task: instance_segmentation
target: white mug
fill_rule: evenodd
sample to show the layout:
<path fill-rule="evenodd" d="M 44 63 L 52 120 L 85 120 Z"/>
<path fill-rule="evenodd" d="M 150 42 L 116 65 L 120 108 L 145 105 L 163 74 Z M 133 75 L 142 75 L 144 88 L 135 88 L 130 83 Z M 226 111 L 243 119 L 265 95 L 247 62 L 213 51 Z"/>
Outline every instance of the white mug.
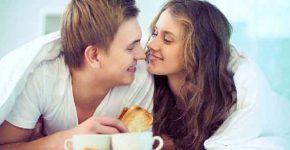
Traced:
<path fill-rule="evenodd" d="M 64 143 L 65 150 L 70 150 L 71 146 L 73 149 L 74 150 L 94 150 L 92 149 L 101 150 L 111 150 L 111 139 L 110 135 L 94 134 L 81 134 L 77 135 L 73 135 L 73 137 L 69 139 L 66 139 Z"/>
<path fill-rule="evenodd" d="M 133 133 L 127 133 L 117 134 L 111 135 L 112 139 L 112 146 L 113 150 L 151 150 L 153 149 L 153 145 L 155 141 L 158 141 L 158 146 L 153 150 L 161 150 L 163 146 L 163 141 L 161 137 L 157 136 L 153 136 L 152 132 L 135 132 Z"/>

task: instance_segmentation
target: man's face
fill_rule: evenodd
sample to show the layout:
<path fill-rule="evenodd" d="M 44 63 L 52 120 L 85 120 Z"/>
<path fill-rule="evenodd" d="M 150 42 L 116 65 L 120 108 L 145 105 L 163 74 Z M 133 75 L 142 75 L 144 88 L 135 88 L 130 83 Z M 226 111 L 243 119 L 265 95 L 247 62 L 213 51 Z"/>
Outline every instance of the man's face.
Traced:
<path fill-rule="evenodd" d="M 138 22 L 136 18 L 132 18 L 123 22 L 120 26 L 108 50 L 108 54 L 103 57 L 101 65 L 104 72 L 111 83 L 115 85 L 123 85 L 132 83 L 134 79 L 136 68 L 137 60 L 144 59 L 145 55 L 143 48 L 141 46 L 140 42 L 142 34 L 141 29 Z"/>

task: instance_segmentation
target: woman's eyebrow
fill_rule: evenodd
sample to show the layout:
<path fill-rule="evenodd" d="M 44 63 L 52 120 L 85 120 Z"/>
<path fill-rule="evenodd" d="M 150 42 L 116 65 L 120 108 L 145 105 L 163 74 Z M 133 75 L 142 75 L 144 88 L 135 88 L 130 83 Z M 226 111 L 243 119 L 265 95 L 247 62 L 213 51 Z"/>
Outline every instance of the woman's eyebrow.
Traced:
<path fill-rule="evenodd" d="M 158 29 L 158 28 L 156 25 L 154 28 L 154 33 L 157 29 L 157 31 L 160 31 L 164 33 L 164 34 L 168 34 L 174 37 L 175 38 L 177 38 L 177 36 L 173 33 L 167 30 Z"/>
<path fill-rule="evenodd" d="M 173 33 L 169 31 L 164 30 L 163 32 L 166 34 L 168 34 L 174 37 L 175 38 L 177 38 L 177 36 Z"/>

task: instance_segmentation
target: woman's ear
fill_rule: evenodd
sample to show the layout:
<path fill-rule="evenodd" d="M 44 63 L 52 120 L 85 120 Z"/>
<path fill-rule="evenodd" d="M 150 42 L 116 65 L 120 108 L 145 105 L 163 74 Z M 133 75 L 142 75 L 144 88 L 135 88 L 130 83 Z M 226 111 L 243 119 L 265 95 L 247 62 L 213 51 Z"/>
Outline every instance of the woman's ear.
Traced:
<path fill-rule="evenodd" d="M 95 46 L 87 46 L 84 52 L 84 59 L 87 64 L 92 67 L 98 69 L 96 68 L 100 68 L 100 62 L 98 58 L 100 54 L 100 49 Z"/>

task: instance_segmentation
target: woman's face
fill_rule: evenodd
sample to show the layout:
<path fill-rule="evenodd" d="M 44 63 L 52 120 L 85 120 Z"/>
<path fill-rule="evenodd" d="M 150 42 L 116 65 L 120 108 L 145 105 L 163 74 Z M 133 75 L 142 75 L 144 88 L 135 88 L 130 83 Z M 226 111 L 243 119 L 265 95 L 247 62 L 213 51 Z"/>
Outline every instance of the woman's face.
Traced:
<path fill-rule="evenodd" d="M 155 28 L 151 38 L 147 46 L 150 52 L 149 59 L 148 71 L 153 74 L 162 75 L 173 75 L 181 73 L 184 67 L 183 58 L 183 45 L 184 41 L 183 40 L 184 30 L 183 26 L 174 19 L 170 12 L 170 9 L 166 9 L 160 16 L 155 26 Z"/>

